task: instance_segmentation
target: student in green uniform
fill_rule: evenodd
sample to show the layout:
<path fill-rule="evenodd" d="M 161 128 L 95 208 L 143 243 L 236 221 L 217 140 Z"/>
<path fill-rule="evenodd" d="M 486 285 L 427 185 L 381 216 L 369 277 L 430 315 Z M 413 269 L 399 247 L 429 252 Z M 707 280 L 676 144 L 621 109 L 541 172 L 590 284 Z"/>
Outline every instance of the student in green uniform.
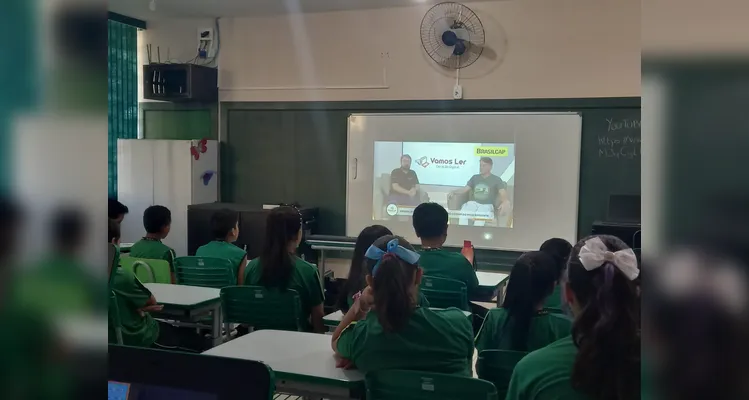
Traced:
<path fill-rule="evenodd" d="M 376 239 L 386 235 L 392 235 L 392 232 L 386 227 L 379 225 L 373 225 L 363 229 L 357 238 L 349 272 L 346 282 L 343 286 L 336 303 L 343 313 L 347 312 L 353 304 L 355 297 L 358 297 L 363 289 L 367 288 L 365 277 L 367 273 L 364 258 L 364 254 Z M 422 307 L 429 307 L 429 302 L 423 294 L 419 293 L 418 304 Z"/>
<path fill-rule="evenodd" d="M 466 284 L 469 298 L 474 298 L 478 288 L 478 279 L 471 263 L 459 252 L 447 251 L 442 247 L 447 238 L 448 220 L 448 213 L 442 206 L 436 203 L 421 203 L 413 212 L 413 225 L 416 235 L 421 239 L 422 249 L 419 264 L 424 271 L 424 275 L 458 280 Z"/>
<path fill-rule="evenodd" d="M 297 291 L 300 297 L 302 311 L 309 330 L 322 333 L 325 329 L 322 319 L 324 315 L 323 305 L 324 297 L 320 280 L 317 269 L 314 265 L 308 263 L 295 255 L 297 247 L 302 239 L 302 219 L 300 214 L 295 208 L 286 206 L 273 209 L 267 217 L 265 241 L 260 257 L 251 261 L 246 268 L 245 285 L 257 285 L 280 290 L 291 289 Z"/>
<path fill-rule="evenodd" d="M 640 397 L 640 323 L 638 299 L 634 282 L 639 274 L 635 253 L 621 239 L 606 235 L 586 237 L 575 245 L 569 259 L 564 280 L 564 301 L 568 303 L 574 317 L 572 335 L 555 342 L 524 357 L 515 367 L 508 390 L 507 400 L 621 400 L 636 399 Z"/>
<path fill-rule="evenodd" d="M 244 282 L 245 268 L 247 261 L 247 255 L 246 251 L 233 244 L 237 239 L 239 234 L 239 214 L 235 211 L 227 209 L 222 209 L 214 213 L 211 218 L 211 227 L 214 238 L 211 242 L 198 248 L 195 256 L 212 257 L 227 259 L 231 262 L 234 274 L 237 278 L 238 286 Z"/>
<path fill-rule="evenodd" d="M 125 216 L 129 211 L 128 207 L 123 204 L 117 200 L 109 197 L 108 202 L 108 218 L 120 224 L 121 224 Z"/>
<path fill-rule="evenodd" d="M 559 238 L 552 238 L 545 241 L 541 246 L 539 250 L 548 254 L 554 259 L 558 267 L 557 283 L 555 285 L 554 291 L 551 296 L 548 297 L 544 307 L 548 308 L 561 309 L 562 305 L 562 294 L 560 281 L 572 248 L 572 246 L 567 240 Z"/>
<path fill-rule="evenodd" d="M 434 310 L 418 306 L 417 299 L 423 271 L 418 265 L 420 256 L 406 240 L 397 236 L 387 235 L 378 239 L 365 254 L 368 273 L 366 279 L 368 286 L 357 299 L 332 336 L 332 347 L 338 358 L 338 367 L 349 368 L 355 366 L 364 373 L 389 369 L 401 369 L 453 374 L 467 376 L 472 376 L 471 360 L 474 352 L 471 323 L 459 309 Z"/>
<path fill-rule="evenodd" d="M 174 268 L 174 261 L 175 255 L 174 250 L 162 243 L 162 240 L 167 237 L 170 231 L 171 221 L 171 213 L 169 209 L 163 206 L 157 205 L 148 207 L 144 212 L 143 217 L 143 224 L 147 234 L 140 240 L 131 246 L 130 253 L 130 257 L 163 260 L 168 261 L 172 272 L 172 283 L 176 283 Z"/>
<path fill-rule="evenodd" d="M 42 314 L 82 314 L 92 312 L 102 294 L 100 285 L 82 260 L 85 247 L 85 239 L 87 232 L 85 215 L 79 210 L 72 208 L 63 208 L 56 211 L 52 216 L 48 230 L 53 250 L 31 268 L 27 268 L 12 287 L 18 301 L 34 308 Z"/>
<path fill-rule="evenodd" d="M 373 225 L 365 228 L 361 231 L 356 240 L 347 280 L 341 289 L 337 303 L 338 307 L 345 313 L 349 310 L 354 301 L 354 296 L 361 292 L 367 286 L 365 278 L 366 274 L 364 256 L 365 253 L 375 240 L 386 235 L 392 235 L 392 233 L 388 228 L 381 225 Z"/>
<path fill-rule="evenodd" d="M 510 350 L 527 352 L 539 349 L 571 333 L 571 322 L 566 316 L 550 313 L 544 309 L 544 302 L 552 292 L 557 279 L 557 266 L 552 257 L 540 251 L 526 252 L 518 258 L 512 268 L 505 297 L 501 308 L 496 308 L 489 311 L 476 338 L 476 350 Z"/>
<path fill-rule="evenodd" d="M 163 306 L 157 304 L 153 295 L 138 279 L 133 273 L 118 266 L 115 271 L 111 271 L 110 288 L 115 294 L 120 317 L 120 321 L 122 332 L 123 344 L 140 347 L 152 347 L 159 336 L 159 324 L 152 317 L 149 312 L 162 310 Z M 119 246 L 120 234 L 119 224 L 110 220 L 109 229 L 109 242 Z M 109 342 L 115 342 L 114 326 L 109 325 Z"/>

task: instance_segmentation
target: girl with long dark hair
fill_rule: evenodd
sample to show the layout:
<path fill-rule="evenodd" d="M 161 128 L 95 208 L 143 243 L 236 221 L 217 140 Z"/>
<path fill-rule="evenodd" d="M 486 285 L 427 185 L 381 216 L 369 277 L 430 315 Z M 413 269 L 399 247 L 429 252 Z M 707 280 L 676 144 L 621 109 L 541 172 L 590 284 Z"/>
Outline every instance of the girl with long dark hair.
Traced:
<path fill-rule="evenodd" d="M 568 303 L 574 317 L 572 335 L 528 355 L 517 364 L 514 370 L 506 399 L 548 399 L 625 400 L 640 398 L 640 320 L 637 290 L 634 282 L 639 274 L 637 259 L 634 252 L 621 239 L 606 235 L 588 236 L 575 245 L 568 261 L 563 292 L 564 301 Z"/>
<path fill-rule="evenodd" d="M 391 369 L 401 369 L 447 373 L 471 376 L 471 363 L 473 352 L 472 328 L 469 320 L 462 311 L 455 308 L 436 310 L 418 306 L 419 287 L 423 272 L 418 265 L 419 255 L 404 238 L 388 235 L 380 238 L 365 253 L 367 273 L 366 278 L 367 286 L 344 317 L 332 336 L 332 348 L 343 362 L 339 366 L 354 364 L 363 372 Z"/>
<path fill-rule="evenodd" d="M 562 301 L 561 278 L 566 267 L 567 261 L 572 250 L 572 246 L 567 240 L 560 238 L 552 238 L 547 240 L 540 246 L 539 250 L 551 256 L 556 263 L 558 268 L 557 281 L 553 292 L 547 299 L 544 305 L 547 308 L 558 309 L 562 309 Z"/>
<path fill-rule="evenodd" d="M 486 350 L 510 350 L 526 352 L 536 350 L 569 335 L 571 331 L 571 321 L 565 316 L 551 313 L 544 308 L 544 303 L 553 291 L 557 280 L 558 268 L 554 259 L 546 253 L 539 251 L 532 251 L 519 256 L 512 268 L 506 293 L 502 306 L 489 311 L 476 339 L 476 347 L 479 351 Z"/>
<path fill-rule="evenodd" d="M 319 332 L 325 331 L 322 319 L 324 315 L 323 306 L 324 298 L 318 272 L 316 267 L 296 256 L 296 250 L 302 238 L 302 219 L 300 214 L 295 208 L 283 206 L 273 209 L 268 215 L 266 226 L 265 242 L 260 256 L 249 263 L 246 268 L 244 285 L 259 285 L 271 289 L 283 290 L 292 289 L 299 293 L 302 311 L 308 324 L 307 328 Z"/>
<path fill-rule="evenodd" d="M 356 240 L 347 280 L 341 289 L 337 304 L 344 313 L 347 312 L 353 303 L 353 297 L 367 286 L 365 278 L 366 274 L 365 266 L 364 255 L 368 248 L 379 238 L 386 235 L 392 235 L 392 232 L 387 228 L 381 225 L 374 225 L 366 227 L 362 230 Z"/>

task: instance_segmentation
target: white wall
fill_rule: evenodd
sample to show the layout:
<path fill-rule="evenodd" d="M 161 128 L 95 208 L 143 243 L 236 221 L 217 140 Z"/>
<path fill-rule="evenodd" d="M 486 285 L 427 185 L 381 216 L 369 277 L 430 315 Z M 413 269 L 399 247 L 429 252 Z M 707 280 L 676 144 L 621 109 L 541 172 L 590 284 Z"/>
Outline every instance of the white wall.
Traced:
<path fill-rule="evenodd" d="M 222 18 L 220 33 L 219 81 L 221 101 L 389 100 L 450 98 L 455 80 L 455 72 L 442 70 L 425 54 L 420 41 L 419 27 L 427 6 L 416 6 L 367 10 L 285 15 L 251 18 Z M 468 4 L 479 16 L 487 33 L 487 50 L 475 64 L 461 71 L 461 81 L 466 99 L 569 98 L 640 96 L 640 0 L 581 0 L 562 2 L 555 0 L 511 1 L 472 2 Z M 161 47 L 163 61 L 168 50 L 172 59 L 187 61 L 195 56 L 197 28 L 214 25 L 211 19 L 150 21 L 142 36 L 141 55 L 145 55 L 145 43 Z"/>
<path fill-rule="evenodd" d="M 454 73 L 442 70 L 427 57 L 420 43 L 419 26 L 427 6 L 371 10 L 307 14 L 293 14 L 270 17 L 222 19 L 222 43 L 220 84 L 222 101 L 363 100 L 402 99 L 450 99 L 455 79 Z M 553 0 L 524 0 L 469 3 L 481 19 L 487 33 L 487 45 L 491 50 L 472 66 L 460 71 L 465 98 L 546 98 L 640 96 L 640 0 L 578 0 L 570 3 Z"/>
<path fill-rule="evenodd" d="M 160 47 L 162 62 L 186 62 L 194 59 L 197 54 L 197 29 L 214 27 L 215 22 L 211 19 L 175 19 L 171 20 L 160 20 L 148 21 L 146 30 L 138 31 L 138 42 L 139 64 L 144 65 L 148 63 L 146 46 L 151 43 L 152 51 L 152 61 L 157 62 L 157 51 Z M 143 99 L 142 84 L 138 84 L 139 101 L 151 101 Z M 139 68 L 139 79 L 142 83 L 142 68 Z"/>

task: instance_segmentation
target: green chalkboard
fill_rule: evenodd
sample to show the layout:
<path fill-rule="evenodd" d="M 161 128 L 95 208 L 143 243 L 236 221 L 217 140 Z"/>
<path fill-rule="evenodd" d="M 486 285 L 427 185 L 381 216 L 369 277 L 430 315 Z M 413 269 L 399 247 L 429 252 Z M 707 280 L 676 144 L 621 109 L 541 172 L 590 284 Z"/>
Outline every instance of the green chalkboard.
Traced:
<path fill-rule="evenodd" d="M 593 222 L 607 217 L 609 195 L 615 194 L 640 194 L 641 186 L 640 108 L 630 109 L 583 110 L 580 176 L 580 190 L 578 214 L 578 236 L 582 237 L 590 233 Z"/>
<path fill-rule="evenodd" d="M 534 99 L 512 100 L 412 101 L 324 102 L 285 102 L 261 103 L 229 102 L 221 104 L 221 136 L 223 140 L 221 175 L 222 201 L 261 204 L 265 202 L 298 202 L 307 206 L 320 208 L 320 234 L 345 235 L 347 117 L 352 113 L 395 112 L 526 111 L 573 111 L 581 113 L 583 119 L 578 232 L 579 238 L 589 234 L 594 220 L 606 218 L 609 194 L 640 194 L 640 98 L 605 98 L 601 99 Z M 498 252 L 501 259 L 497 264 L 505 265 L 514 258 Z"/>

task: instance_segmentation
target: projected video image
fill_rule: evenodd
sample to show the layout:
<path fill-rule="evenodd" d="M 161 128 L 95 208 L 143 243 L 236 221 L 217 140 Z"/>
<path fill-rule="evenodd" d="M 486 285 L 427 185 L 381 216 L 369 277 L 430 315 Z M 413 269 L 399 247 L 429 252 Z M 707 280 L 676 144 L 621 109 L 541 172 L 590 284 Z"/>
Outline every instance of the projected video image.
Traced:
<path fill-rule="evenodd" d="M 416 206 L 424 202 L 437 202 L 448 210 L 451 224 L 508 228 L 512 227 L 515 160 L 515 143 L 456 143 L 434 142 L 378 142 L 374 143 L 374 171 L 373 220 L 409 220 Z"/>

